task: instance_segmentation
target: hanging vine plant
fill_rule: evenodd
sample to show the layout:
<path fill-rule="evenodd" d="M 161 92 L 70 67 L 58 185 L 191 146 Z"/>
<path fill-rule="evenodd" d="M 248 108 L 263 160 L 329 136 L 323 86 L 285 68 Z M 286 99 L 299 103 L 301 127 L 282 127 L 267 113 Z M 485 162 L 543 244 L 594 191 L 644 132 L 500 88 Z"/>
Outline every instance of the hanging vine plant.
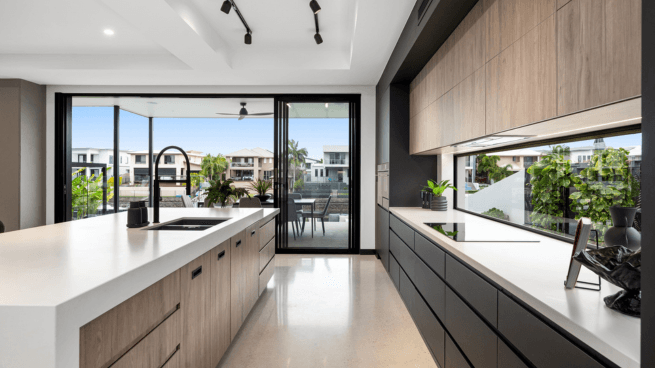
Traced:
<path fill-rule="evenodd" d="M 548 155 L 544 156 L 542 160 L 535 163 L 527 170 L 531 177 L 533 211 L 529 217 L 534 225 L 550 230 L 557 231 L 558 219 L 564 217 L 564 211 L 566 204 L 566 200 L 563 196 L 561 188 L 568 188 L 571 184 L 571 161 L 565 158 L 570 155 L 570 151 L 569 147 L 559 145 L 554 147 Z"/>
<path fill-rule="evenodd" d="M 628 161 L 629 152 L 622 148 L 617 149 L 610 148 L 597 152 L 592 156 L 589 167 L 582 170 L 580 174 L 572 177 L 574 185 L 578 191 L 570 195 L 572 201 L 570 209 L 576 213 L 576 220 L 585 217 L 590 218 L 601 236 L 609 228 L 610 214 L 608 209 L 612 206 L 631 207 L 635 205 L 635 199 L 638 195 L 640 190 L 640 183 L 632 176 Z"/>

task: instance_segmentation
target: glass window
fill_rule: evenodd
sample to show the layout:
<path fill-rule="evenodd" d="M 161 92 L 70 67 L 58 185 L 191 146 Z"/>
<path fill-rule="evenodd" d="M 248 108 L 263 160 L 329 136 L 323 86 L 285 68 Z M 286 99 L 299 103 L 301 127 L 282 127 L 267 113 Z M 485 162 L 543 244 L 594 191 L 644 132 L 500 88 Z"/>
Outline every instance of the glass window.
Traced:
<path fill-rule="evenodd" d="M 533 229 L 573 238 L 578 218 L 589 217 L 603 242 L 603 233 L 612 225 L 609 210 L 610 206 L 640 207 L 640 170 L 641 158 L 630 152 L 641 152 L 641 133 L 600 137 L 596 139 L 569 141 L 564 140 L 557 144 L 512 150 L 511 159 L 525 157 L 524 163 L 516 173 L 512 167 L 506 150 L 474 155 L 470 166 L 466 166 L 467 155 L 456 157 L 457 183 L 457 208 L 496 218 Z M 571 155 L 575 151 L 591 151 L 590 155 Z M 634 223 L 640 230 L 640 216 L 638 215 Z M 571 160 L 577 156 L 579 161 Z"/>
<path fill-rule="evenodd" d="M 175 156 L 173 155 L 165 155 L 164 158 L 164 163 L 167 164 L 174 164 L 175 162 Z"/>
<path fill-rule="evenodd" d="M 146 156 L 144 155 L 136 155 L 135 158 L 135 163 L 138 164 L 145 164 L 146 162 Z"/>
<path fill-rule="evenodd" d="M 78 156 L 78 161 L 76 162 L 86 162 L 86 156 L 85 154 L 81 154 L 79 155 Z"/>
<path fill-rule="evenodd" d="M 113 155 L 110 155 L 109 158 L 109 164 L 113 164 L 114 163 L 113 160 Z"/>

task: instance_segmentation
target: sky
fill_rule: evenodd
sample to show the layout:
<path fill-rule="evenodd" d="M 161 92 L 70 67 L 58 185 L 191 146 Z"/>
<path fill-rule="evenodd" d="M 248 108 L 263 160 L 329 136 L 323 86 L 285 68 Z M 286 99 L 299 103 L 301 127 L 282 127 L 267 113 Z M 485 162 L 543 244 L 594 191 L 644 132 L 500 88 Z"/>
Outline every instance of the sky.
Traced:
<path fill-rule="evenodd" d="M 170 145 L 175 145 L 187 150 L 194 150 L 215 155 L 219 153 L 225 155 L 244 148 L 262 147 L 273 152 L 274 147 L 274 122 L 273 118 L 259 119 L 227 119 L 193 118 L 154 118 L 153 123 L 153 142 L 154 150 L 159 150 Z M 289 119 L 289 138 L 300 142 L 299 148 L 307 148 L 310 158 L 322 158 L 322 145 L 348 145 L 349 141 L 348 119 Z M 72 147 L 77 148 L 113 148 L 113 107 L 73 107 Z M 148 150 L 148 118 L 120 110 L 120 150 Z"/>

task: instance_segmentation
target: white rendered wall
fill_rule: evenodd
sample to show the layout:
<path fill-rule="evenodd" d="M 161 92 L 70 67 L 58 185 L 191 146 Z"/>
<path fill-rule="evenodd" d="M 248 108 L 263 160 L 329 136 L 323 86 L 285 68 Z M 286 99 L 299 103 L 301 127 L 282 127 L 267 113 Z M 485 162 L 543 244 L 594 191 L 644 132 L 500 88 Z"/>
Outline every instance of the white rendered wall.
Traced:
<path fill-rule="evenodd" d="M 511 222 L 520 224 L 524 224 L 525 213 L 524 200 L 524 191 L 525 169 L 524 169 L 492 185 L 466 197 L 466 207 L 461 207 L 471 211 L 479 213 L 486 211 L 494 207 L 503 211 L 509 217 Z"/>

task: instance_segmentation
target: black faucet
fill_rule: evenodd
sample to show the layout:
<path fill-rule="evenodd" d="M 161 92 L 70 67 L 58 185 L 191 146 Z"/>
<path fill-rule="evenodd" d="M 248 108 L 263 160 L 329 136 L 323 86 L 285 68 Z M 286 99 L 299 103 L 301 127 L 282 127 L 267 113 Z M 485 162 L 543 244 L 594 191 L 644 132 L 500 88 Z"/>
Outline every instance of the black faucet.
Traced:
<path fill-rule="evenodd" d="M 153 223 L 159 223 L 159 204 L 161 199 L 160 190 L 160 183 L 186 183 L 186 194 L 190 196 L 191 194 L 191 186 L 190 163 L 187 153 L 179 147 L 175 146 L 168 146 L 161 151 L 158 155 L 155 162 L 154 194 L 154 216 Z M 186 172 L 186 180 L 169 179 L 161 180 L 159 179 L 158 168 L 161 156 L 169 149 L 171 148 L 179 150 L 184 156 L 186 160 L 187 169 Z"/>

